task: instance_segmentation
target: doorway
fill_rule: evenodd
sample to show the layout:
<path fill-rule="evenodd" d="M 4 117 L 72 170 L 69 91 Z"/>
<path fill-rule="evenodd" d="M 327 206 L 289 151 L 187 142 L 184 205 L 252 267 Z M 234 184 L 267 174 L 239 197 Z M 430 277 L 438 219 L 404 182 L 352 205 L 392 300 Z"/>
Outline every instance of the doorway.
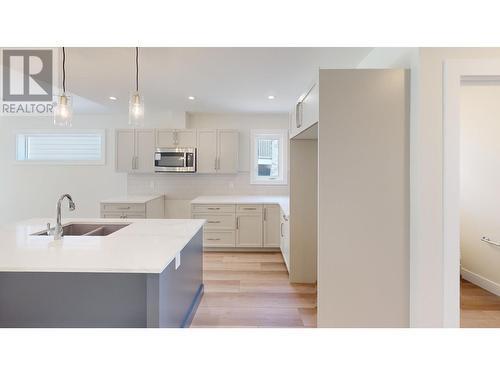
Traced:
<path fill-rule="evenodd" d="M 500 81 L 500 60 L 454 60 L 446 61 L 444 65 L 443 98 L 443 146 L 444 150 L 443 171 L 443 302 L 443 327 L 460 327 L 461 273 L 460 245 L 461 231 L 461 197 L 460 190 L 461 180 L 460 145 L 461 103 L 462 86 L 472 84 L 495 84 Z"/>
<path fill-rule="evenodd" d="M 460 91 L 460 275 L 460 326 L 475 328 L 500 328 L 500 160 L 500 148 L 498 142 L 500 135 L 500 82 L 488 80 L 470 80 L 462 80 Z"/>

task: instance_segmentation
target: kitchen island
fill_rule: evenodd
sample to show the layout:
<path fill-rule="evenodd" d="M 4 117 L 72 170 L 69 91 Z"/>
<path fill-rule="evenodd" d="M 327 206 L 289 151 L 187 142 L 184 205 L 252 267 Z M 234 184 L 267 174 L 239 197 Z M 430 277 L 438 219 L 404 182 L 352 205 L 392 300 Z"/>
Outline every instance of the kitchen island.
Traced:
<path fill-rule="evenodd" d="M 205 220 L 125 219 L 63 219 L 63 226 L 83 227 L 88 224 L 90 229 L 100 227 L 85 234 L 67 235 L 57 241 L 45 233 L 46 225 L 52 219 L 34 219 L 0 227 L 1 242 L 0 247 L 0 327 L 185 327 L 189 326 L 203 293 L 202 270 L 202 230 Z M 114 224 L 121 224 L 113 227 L 120 229 L 108 234 L 105 228 L 112 228 Z"/>

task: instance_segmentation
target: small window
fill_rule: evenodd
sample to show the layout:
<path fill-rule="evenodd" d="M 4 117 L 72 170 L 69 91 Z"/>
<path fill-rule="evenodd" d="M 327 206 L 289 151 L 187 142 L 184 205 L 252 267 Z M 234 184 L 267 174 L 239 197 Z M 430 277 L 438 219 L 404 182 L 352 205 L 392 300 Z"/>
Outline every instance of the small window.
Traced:
<path fill-rule="evenodd" d="M 251 135 L 251 184 L 287 184 L 287 159 L 287 155 L 288 135 L 286 130 L 252 130 Z"/>
<path fill-rule="evenodd" d="M 45 164 L 105 164 L 105 132 L 102 130 L 94 131 L 30 131 L 17 134 L 16 143 L 16 157 L 17 161 L 30 163 Z"/>

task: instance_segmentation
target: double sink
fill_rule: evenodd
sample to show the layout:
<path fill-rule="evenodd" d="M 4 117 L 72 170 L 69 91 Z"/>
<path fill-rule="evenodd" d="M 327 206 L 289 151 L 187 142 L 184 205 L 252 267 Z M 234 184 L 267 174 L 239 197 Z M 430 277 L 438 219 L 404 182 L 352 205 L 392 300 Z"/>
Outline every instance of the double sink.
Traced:
<path fill-rule="evenodd" d="M 74 223 L 62 226 L 63 232 L 63 236 L 107 236 L 131 224 L 128 223 L 124 224 L 115 224 L 93 223 Z M 50 230 L 44 230 L 31 235 L 46 236 L 51 235 Z"/>

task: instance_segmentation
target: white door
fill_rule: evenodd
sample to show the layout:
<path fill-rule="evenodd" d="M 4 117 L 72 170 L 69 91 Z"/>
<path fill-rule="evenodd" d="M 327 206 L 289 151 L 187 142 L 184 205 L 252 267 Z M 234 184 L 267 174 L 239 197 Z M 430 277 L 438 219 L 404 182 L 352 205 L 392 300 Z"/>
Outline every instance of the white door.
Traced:
<path fill-rule="evenodd" d="M 176 142 L 176 147 L 187 148 L 192 148 L 196 147 L 197 140 L 196 139 L 196 131 L 194 130 L 178 130 L 175 132 Z"/>
<path fill-rule="evenodd" d="M 217 161 L 217 130 L 199 130 L 197 138 L 197 156 L 198 160 L 197 164 L 198 166 L 197 171 L 200 173 L 216 173 Z"/>
<path fill-rule="evenodd" d="M 116 155 L 115 153 L 116 161 L 116 171 L 123 172 L 130 172 L 133 170 L 135 153 L 134 140 L 134 129 L 118 129 L 115 133 L 116 141 L 115 139 Z"/>
<path fill-rule="evenodd" d="M 167 148 L 171 148 L 175 147 L 174 137 L 175 137 L 173 129 L 159 129 L 157 132 L 156 142 L 156 146 L 158 147 Z"/>
<path fill-rule="evenodd" d="M 152 129 L 141 129 L 136 131 L 136 167 L 135 171 L 145 173 L 154 172 L 154 162 L 155 140 L 155 131 Z"/>
<path fill-rule="evenodd" d="M 301 108 L 302 122 L 301 131 L 306 129 L 315 123 L 319 121 L 319 84 L 314 84 L 308 91 L 308 92 L 302 101 Z"/>
<path fill-rule="evenodd" d="M 239 134 L 237 130 L 219 130 L 218 133 L 218 173 L 237 173 L 239 164 L 238 160 L 239 140 Z"/>
<path fill-rule="evenodd" d="M 264 205 L 263 223 L 264 227 L 264 247 L 280 247 L 280 216 L 281 210 L 279 205 Z"/>
<path fill-rule="evenodd" d="M 262 214 L 239 214 L 237 218 L 236 247 L 262 247 L 263 241 L 263 233 Z"/>

